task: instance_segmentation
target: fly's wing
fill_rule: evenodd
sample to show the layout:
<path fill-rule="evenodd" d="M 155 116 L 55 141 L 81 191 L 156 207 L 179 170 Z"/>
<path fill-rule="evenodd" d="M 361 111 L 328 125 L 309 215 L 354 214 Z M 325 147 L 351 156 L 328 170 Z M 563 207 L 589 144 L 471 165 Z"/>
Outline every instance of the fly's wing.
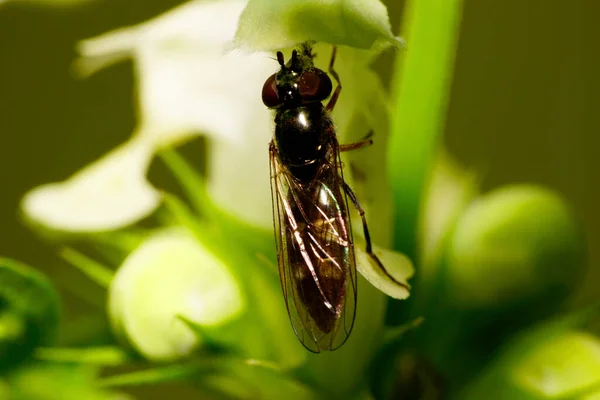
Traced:
<path fill-rule="evenodd" d="M 295 332 L 302 344 L 310 351 L 334 350 L 344 343 L 352 330 L 355 316 L 357 287 L 355 259 L 346 197 L 341 188 L 339 153 L 334 141 L 328 152 L 328 160 L 310 184 L 299 184 L 281 162 L 274 144 L 270 145 L 271 177 L 275 234 L 277 246 L 280 278 L 288 313 Z"/>

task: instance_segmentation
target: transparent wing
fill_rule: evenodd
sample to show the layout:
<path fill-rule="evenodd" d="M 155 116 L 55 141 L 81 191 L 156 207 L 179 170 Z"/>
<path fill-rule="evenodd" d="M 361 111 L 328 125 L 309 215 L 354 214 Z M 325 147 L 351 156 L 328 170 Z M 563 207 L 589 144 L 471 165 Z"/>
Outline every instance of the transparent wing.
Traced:
<path fill-rule="evenodd" d="M 297 336 L 303 345 L 310 351 L 334 350 L 344 343 L 352 330 L 355 316 L 357 289 L 355 259 L 346 197 L 341 188 L 341 172 L 337 142 L 333 141 L 328 152 L 328 161 L 323 164 L 314 180 L 305 184 L 297 182 L 281 162 L 274 143 L 270 145 L 271 178 L 274 213 L 274 224 L 281 284 L 291 322 Z"/>

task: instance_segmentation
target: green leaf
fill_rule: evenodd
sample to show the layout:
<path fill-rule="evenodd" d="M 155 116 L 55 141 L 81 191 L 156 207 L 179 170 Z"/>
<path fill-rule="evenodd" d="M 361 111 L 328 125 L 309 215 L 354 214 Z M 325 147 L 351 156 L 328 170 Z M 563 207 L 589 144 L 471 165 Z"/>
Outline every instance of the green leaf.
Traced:
<path fill-rule="evenodd" d="M 150 385 L 166 382 L 178 381 L 184 379 L 192 379 L 199 388 L 207 388 L 227 398 L 254 400 L 255 399 L 274 399 L 286 398 L 302 400 L 317 399 L 315 393 L 305 386 L 288 375 L 286 371 L 264 362 L 252 359 L 242 359 L 234 357 L 216 357 L 212 356 L 199 361 L 182 364 L 178 364 L 111 376 L 100 381 L 100 387 L 116 387 Z"/>
<path fill-rule="evenodd" d="M 93 259 L 74 249 L 69 247 L 64 247 L 59 253 L 63 259 L 78 269 L 99 285 L 105 288 L 109 287 L 114 275 L 112 270 Z"/>
<path fill-rule="evenodd" d="M 395 248 L 409 256 L 413 261 L 417 253 L 416 235 L 419 217 L 422 211 L 423 191 L 430 172 L 433 157 L 437 148 L 437 140 L 443 131 L 447 104 L 452 74 L 462 8 L 462 0 L 409 0 L 407 4 L 406 16 L 403 24 L 407 47 L 406 51 L 397 56 L 394 91 L 396 95 L 395 106 L 391 122 L 391 135 L 387 157 L 395 207 Z"/>
<path fill-rule="evenodd" d="M 77 237 L 84 240 L 100 251 L 104 257 L 111 261 L 121 261 L 124 256 L 132 251 L 136 248 L 152 233 L 153 229 L 149 228 L 133 227 L 114 231 L 94 232 Z"/>
<path fill-rule="evenodd" d="M 222 358 L 215 363 L 215 372 L 204 374 L 200 377 L 200 383 L 229 396 L 233 398 L 249 400 L 257 399 L 274 400 L 285 398 L 301 400 L 315 400 L 319 398 L 312 389 L 291 377 L 286 371 L 273 366 L 269 363 L 264 363 L 258 360 L 244 360 L 233 358 Z"/>
<path fill-rule="evenodd" d="M 91 348 L 38 348 L 35 353 L 35 358 L 39 360 L 60 363 L 75 363 L 96 365 L 103 366 L 117 366 L 122 365 L 133 360 L 131 356 L 122 349 L 117 347 L 93 347 Z"/>
<path fill-rule="evenodd" d="M 158 155 L 170 170 L 180 185 L 191 202 L 199 212 L 209 215 L 214 212 L 215 206 L 208 195 L 205 181 L 199 173 L 193 169 L 186 160 L 173 149 L 168 148 L 161 151 Z"/>
<path fill-rule="evenodd" d="M 414 330 L 418 328 L 422 325 L 425 320 L 423 317 L 418 317 L 411 321 L 410 321 L 405 324 L 387 329 L 384 334 L 384 340 L 383 340 L 385 344 L 391 344 L 399 342 L 407 333 Z"/>
<path fill-rule="evenodd" d="M 200 368 L 205 368 L 206 366 L 202 364 L 195 365 L 193 364 L 175 364 L 162 367 L 109 376 L 99 380 L 98 385 L 103 388 L 110 387 L 120 387 L 133 386 L 148 385 L 181 380 L 189 377 L 197 373 Z"/>
<path fill-rule="evenodd" d="M 11 400 L 64 400 L 69 399 L 102 400 L 124 400 L 129 398 L 110 391 L 98 388 L 96 381 L 99 372 L 97 368 L 72 364 L 64 364 L 45 363 L 41 364 L 31 364 L 9 377 L 9 382 L 11 390 Z"/>
<path fill-rule="evenodd" d="M 234 42 L 236 46 L 250 48 L 256 50 L 272 50 L 292 47 L 304 41 L 311 40 L 368 49 L 375 44 L 392 44 L 398 47 L 402 42 L 392 34 L 386 7 L 377 0 L 250 0 L 241 15 Z"/>
<path fill-rule="evenodd" d="M 50 281 L 39 272 L 25 265 L 10 259 L 0 258 L 0 369 L 10 368 L 29 357 L 37 346 L 52 344 L 55 340 L 59 323 L 61 306 L 59 295 Z"/>

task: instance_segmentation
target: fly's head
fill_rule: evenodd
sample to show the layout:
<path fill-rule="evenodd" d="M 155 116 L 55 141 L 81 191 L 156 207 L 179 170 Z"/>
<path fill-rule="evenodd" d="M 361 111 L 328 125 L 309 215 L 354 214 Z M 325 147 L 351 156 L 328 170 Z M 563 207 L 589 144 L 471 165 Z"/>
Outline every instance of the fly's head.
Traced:
<path fill-rule="evenodd" d="M 270 76 L 263 85 L 262 94 L 263 103 L 269 108 L 279 108 L 288 109 L 311 103 L 324 101 L 331 93 L 332 89 L 332 82 L 328 75 L 322 70 L 314 67 L 312 49 L 307 45 L 303 45 L 299 51 L 294 50 L 290 59 L 286 65 L 282 52 L 277 52 L 277 59 L 281 67 L 280 71 Z"/>

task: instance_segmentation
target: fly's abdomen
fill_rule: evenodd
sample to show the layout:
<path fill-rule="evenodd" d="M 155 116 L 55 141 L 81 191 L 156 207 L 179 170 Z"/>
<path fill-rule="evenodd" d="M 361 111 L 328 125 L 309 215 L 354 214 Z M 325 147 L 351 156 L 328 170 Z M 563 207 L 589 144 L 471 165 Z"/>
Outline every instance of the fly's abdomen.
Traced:
<path fill-rule="evenodd" d="M 337 202 L 335 189 L 322 182 L 317 182 L 311 189 L 307 189 L 307 196 L 296 204 L 291 211 L 295 214 L 294 219 L 299 222 L 295 228 L 288 231 L 291 236 L 287 239 L 293 244 L 287 248 L 295 289 L 300 300 L 317 327 L 323 334 L 329 334 L 335 329 L 343 310 L 349 276 L 350 256 L 349 246 L 351 246 L 345 213 Z"/>
<path fill-rule="evenodd" d="M 292 254 L 289 254 L 295 287 L 299 298 L 316 325 L 323 333 L 329 333 L 336 327 L 336 323 L 341 314 L 346 289 L 347 277 L 345 271 L 346 265 L 339 265 L 340 260 L 330 256 L 336 253 L 344 252 L 346 250 L 338 246 L 333 246 L 323 249 L 323 253 L 334 253 L 330 255 L 318 254 L 322 251 L 316 249 L 310 243 L 311 249 L 304 254 L 302 250 L 296 246 L 290 249 Z M 302 235 L 307 242 L 313 240 L 307 231 Z M 316 238 L 317 242 L 322 239 Z M 306 258 L 310 259 L 309 263 Z"/>

